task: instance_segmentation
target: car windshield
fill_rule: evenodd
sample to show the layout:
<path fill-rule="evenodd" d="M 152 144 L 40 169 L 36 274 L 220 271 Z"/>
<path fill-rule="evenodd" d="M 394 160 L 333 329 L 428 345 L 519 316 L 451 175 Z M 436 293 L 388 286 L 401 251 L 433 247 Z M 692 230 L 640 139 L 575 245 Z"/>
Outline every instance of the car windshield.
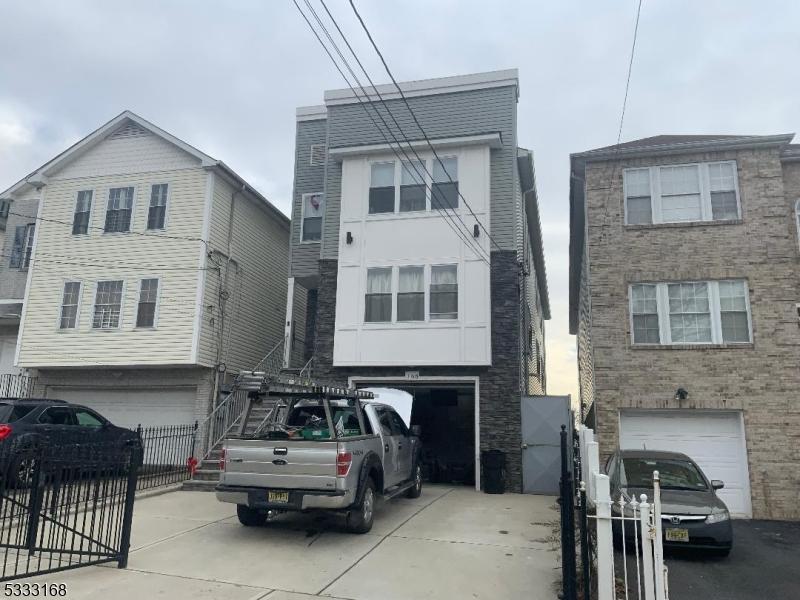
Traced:
<path fill-rule="evenodd" d="M 706 490 L 707 486 L 703 476 L 695 465 L 687 460 L 673 459 L 639 458 L 626 457 L 622 459 L 622 463 L 620 471 L 620 482 L 623 487 L 653 488 L 653 472 L 658 471 L 662 489 L 698 490 Z"/>
<path fill-rule="evenodd" d="M 304 400 L 290 406 L 288 412 L 280 409 L 274 420 L 266 426 L 266 435 L 271 439 L 282 439 L 331 440 L 332 436 L 322 401 Z M 358 436 L 362 434 L 355 406 L 344 401 L 331 400 L 330 405 L 331 417 L 336 436 L 340 438 Z"/>
<path fill-rule="evenodd" d="M 23 417 L 33 410 L 34 405 L 16 404 L 0 403 L 0 423 L 12 423 Z"/>

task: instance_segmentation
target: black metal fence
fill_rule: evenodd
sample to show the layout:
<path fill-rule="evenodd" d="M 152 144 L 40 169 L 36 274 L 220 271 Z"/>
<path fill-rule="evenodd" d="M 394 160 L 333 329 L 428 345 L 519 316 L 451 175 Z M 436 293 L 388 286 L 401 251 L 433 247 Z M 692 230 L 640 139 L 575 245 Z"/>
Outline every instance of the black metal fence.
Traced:
<path fill-rule="evenodd" d="M 121 444 L 50 445 L 32 442 L 0 446 L 0 582 L 108 562 L 117 562 L 120 567 L 126 567 L 129 549 L 134 497 L 139 467 L 142 459 L 141 448 L 137 443 Z"/>
<path fill-rule="evenodd" d="M 192 477 L 193 460 L 195 452 L 197 425 L 196 421 L 193 425 L 183 425 L 137 428 L 142 441 L 143 455 L 143 461 L 138 480 L 137 490 L 144 490 L 179 483 Z"/>

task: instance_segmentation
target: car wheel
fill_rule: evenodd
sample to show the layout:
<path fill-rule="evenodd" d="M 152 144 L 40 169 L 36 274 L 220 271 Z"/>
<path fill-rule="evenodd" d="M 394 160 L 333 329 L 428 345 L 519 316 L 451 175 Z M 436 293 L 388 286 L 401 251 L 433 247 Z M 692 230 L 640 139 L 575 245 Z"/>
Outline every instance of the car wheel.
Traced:
<path fill-rule="evenodd" d="M 265 524 L 267 520 L 267 514 L 266 512 L 251 508 L 245 505 L 237 505 L 237 516 L 241 524 L 245 526 L 261 526 Z"/>
<path fill-rule="evenodd" d="M 421 464 L 417 463 L 414 468 L 413 472 L 413 476 L 414 484 L 406 493 L 406 498 L 416 498 L 420 497 L 422 491 L 423 477 Z"/>
<path fill-rule="evenodd" d="M 33 485 L 34 471 L 36 467 L 36 462 L 34 458 L 29 456 L 22 456 L 15 459 L 11 464 L 8 471 L 8 478 L 9 486 L 15 488 L 29 488 Z"/>
<path fill-rule="evenodd" d="M 350 532 L 357 533 L 368 533 L 371 529 L 373 524 L 376 498 L 374 481 L 370 478 L 365 482 L 365 487 L 360 501 L 352 507 L 348 514 L 347 523 L 347 528 Z"/>

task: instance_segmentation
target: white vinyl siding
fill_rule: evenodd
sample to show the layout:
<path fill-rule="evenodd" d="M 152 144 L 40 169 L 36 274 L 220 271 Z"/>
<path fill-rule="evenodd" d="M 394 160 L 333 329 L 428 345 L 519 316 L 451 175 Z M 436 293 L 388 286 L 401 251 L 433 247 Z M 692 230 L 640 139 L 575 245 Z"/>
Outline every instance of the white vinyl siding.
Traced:
<path fill-rule="evenodd" d="M 625 204 L 625 222 L 629 225 L 738 220 L 741 216 L 736 165 L 735 161 L 724 161 L 681 165 L 670 165 L 625 169 L 623 173 L 623 184 Z"/>
<path fill-rule="evenodd" d="M 629 287 L 629 303 L 631 319 L 631 336 L 633 344 L 689 345 L 750 343 L 752 339 L 752 328 L 747 283 L 743 280 L 726 280 L 722 281 L 700 281 L 634 284 Z"/>

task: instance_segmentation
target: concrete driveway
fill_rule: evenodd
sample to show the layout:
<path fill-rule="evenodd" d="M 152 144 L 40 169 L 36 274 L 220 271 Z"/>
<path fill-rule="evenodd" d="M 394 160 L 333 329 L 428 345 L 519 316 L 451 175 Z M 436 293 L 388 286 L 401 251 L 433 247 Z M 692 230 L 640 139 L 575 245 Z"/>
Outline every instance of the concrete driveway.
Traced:
<path fill-rule="evenodd" d="M 396 499 L 378 507 L 372 533 L 360 536 L 346 532 L 340 515 L 284 514 L 261 528 L 243 528 L 236 519 L 234 506 L 218 503 L 212 494 L 200 492 L 175 492 L 136 501 L 129 568 L 121 571 L 110 565 L 88 567 L 23 581 L 66 582 L 70 598 L 126 600 L 148 598 L 301 600 L 315 596 L 357 600 L 405 600 L 409 598 L 554 599 L 554 585 L 559 576 L 557 553 L 549 539 L 558 516 L 553 497 L 515 495 L 487 495 L 465 488 L 426 486 L 420 499 Z"/>
<path fill-rule="evenodd" d="M 729 558 L 711 558 L 699 552 L 670 552 L 665 558 L 669 571 L 670 600 L 692 600 L 700 598 L 711 600 L 752 600 L 766 598 L 800 598 L 800 523 L 796 522 L 734 520 L 734 545 Z"/>

